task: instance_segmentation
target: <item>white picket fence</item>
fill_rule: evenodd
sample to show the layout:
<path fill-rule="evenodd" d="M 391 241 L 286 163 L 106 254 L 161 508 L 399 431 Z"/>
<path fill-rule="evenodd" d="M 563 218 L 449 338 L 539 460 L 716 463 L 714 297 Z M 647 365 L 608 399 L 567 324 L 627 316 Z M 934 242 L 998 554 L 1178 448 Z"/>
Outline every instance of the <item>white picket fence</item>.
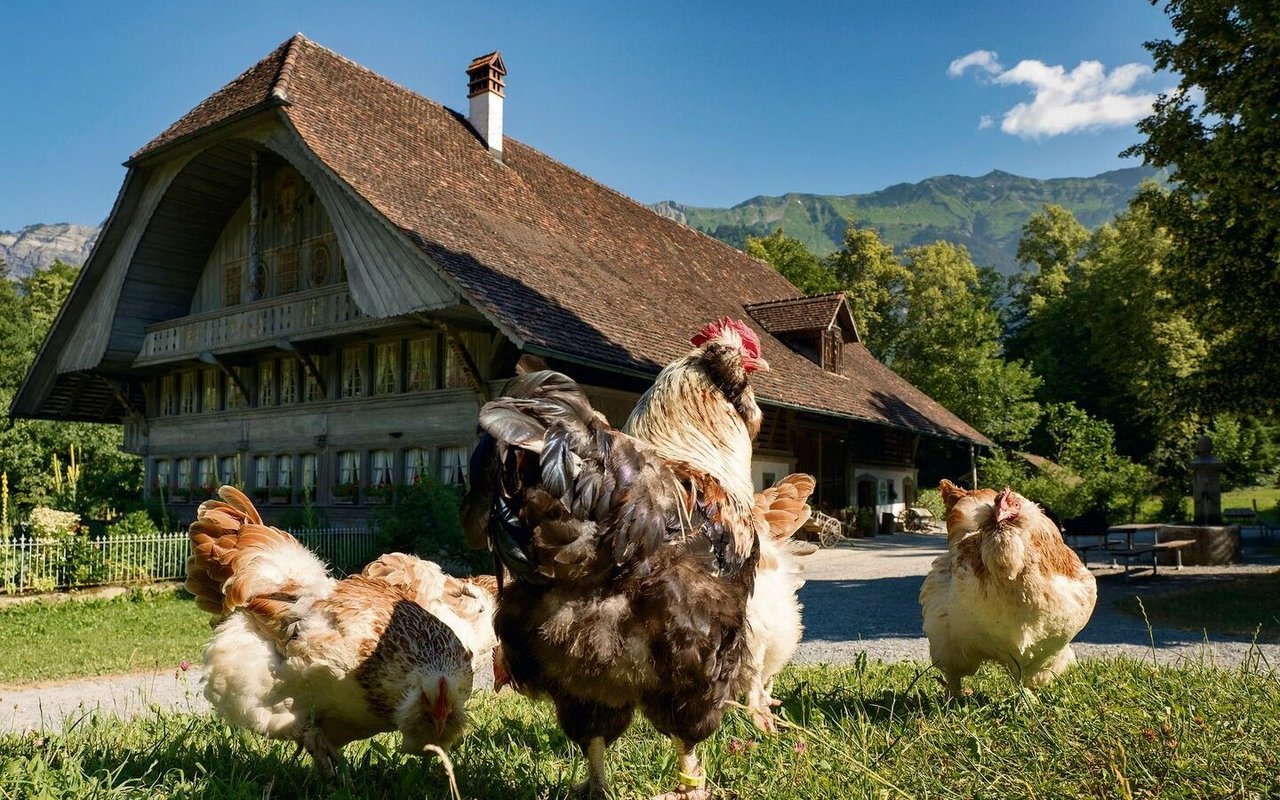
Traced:
<path fill-rule="evenodd" d="M 43 539 L 21 535 L 0 541 L 0 591 L 9 594 L 181 579 L 185 578 L 190 545 L 185 531 L 152 535 L 91 538 L 83 536 Z M 341 574 L 357 571 L 378 555 L 375 532 L 364 527 L 316 529 L 297 533 L 298 538 Z"/>

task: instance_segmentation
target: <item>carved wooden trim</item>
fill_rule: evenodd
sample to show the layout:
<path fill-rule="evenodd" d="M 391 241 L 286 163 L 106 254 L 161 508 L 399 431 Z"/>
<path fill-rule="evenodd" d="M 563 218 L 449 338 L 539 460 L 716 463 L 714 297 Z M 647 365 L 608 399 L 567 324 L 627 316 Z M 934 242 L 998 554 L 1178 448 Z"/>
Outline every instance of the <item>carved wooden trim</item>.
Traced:
<path fill-rule="evenodd" d="M 125 385 L 120 381 L 99 374 L 95 375 L 112 391 L 115 398 L 125 410 L 129 417 L 138 425 L 141 432 L 144 436 L 149 435 L 149 427 L 145 413 L 142 409 L 138 409 L 132 401 Z"/>
<path fill-rule="evenodd" d="M 209 352 L 201 352 L 198 359 L 205 364 L 216 365 L 235 385 L 239 390 L 247 405 L 252 405 L 255 397 L 250 393 L 249 389 L 237 371 L 227 364 L 223 358 Z"/>
<path fill-rule="evenodd" d="M 492 399 L 488 387 L 482 378 L 479 370 L 473 358 L 460 339 L 452 326 L 444 322 L 437 323 L 444 334 L 448 346 L 458 357 L 468 382 L 485 403 Z"/>

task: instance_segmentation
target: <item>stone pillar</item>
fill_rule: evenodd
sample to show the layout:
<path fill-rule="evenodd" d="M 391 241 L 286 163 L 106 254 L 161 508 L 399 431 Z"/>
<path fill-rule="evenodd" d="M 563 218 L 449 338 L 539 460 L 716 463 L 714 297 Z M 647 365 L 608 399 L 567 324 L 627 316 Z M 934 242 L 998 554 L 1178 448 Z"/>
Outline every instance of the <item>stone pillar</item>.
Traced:
<path fill-rule="evenodd" d="M 1222 523 L 1221 506 L 1221 473 L 1223 469 L 1223 463 L 1212 455 L 1212 443 L 1208 436 L 1202 435 L 1197 442 L 1197 456 L 1191 461 L 1194 520 L 1199 525 L 1217 525 Z"/>

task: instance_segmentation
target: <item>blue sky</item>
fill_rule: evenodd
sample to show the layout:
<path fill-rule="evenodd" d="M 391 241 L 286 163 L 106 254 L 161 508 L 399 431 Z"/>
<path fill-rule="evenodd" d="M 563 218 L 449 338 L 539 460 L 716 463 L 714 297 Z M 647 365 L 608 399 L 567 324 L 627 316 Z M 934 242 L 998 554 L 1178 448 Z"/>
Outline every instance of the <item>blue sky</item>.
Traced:
<path fill-rule="evenodd" d="M 226 0 L 216 3 L 0 0 L 0 95 L 4 109 L 0 140 L 0 231 L 38 222 L 101 222 L 115 198 L 130 153 L 296 31 L 454 109 L 466 109 L 464 65 L 475 55 L 501 48 L 507 67 L 506 133 L 645 203 L 668 198 L 694 205 L 731 205 L 758 194 L 863 192 L 946 173 L 977 175 L 996 168 L 1033 177 L 1088 175 L 1128 165 L 1117 153 L 1138 139 L 1132 121 L 1153 93 L 1174 85 L 1172 78 L 1121 65 L 1151 63 L 1141 42 L 1169 34 L 1164 15 L 1144 0 L 1101 0 L 965 3 L 937 0 L 881 2 L 537 2 L 369 2 Z"/>

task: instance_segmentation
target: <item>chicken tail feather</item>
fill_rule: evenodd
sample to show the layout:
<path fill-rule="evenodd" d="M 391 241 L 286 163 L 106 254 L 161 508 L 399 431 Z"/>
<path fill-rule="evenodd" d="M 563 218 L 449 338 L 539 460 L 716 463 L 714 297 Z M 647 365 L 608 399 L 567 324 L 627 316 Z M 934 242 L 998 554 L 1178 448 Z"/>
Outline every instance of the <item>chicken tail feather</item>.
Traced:
<path fill-rule="evenodd" d="M 194 552 L 188 559 L 187 589 L 195 596 L 198 607 L 216 616 L 224 616 L 241 607 L 251 607 L 254 611 L 274 613 L 303 594 L 321 590 L 332 583 L 325 564 L 288 533 L 266 525 L 248 497 L 234 487 L 222 486 L 218 493 L 220 498 L 202 503 L 188 532 Z"/>
<path fill-rule="evenodd" d="M 807 474 L 795 473 L 783 478 L 772 487 L 757 494 L 755 508 L 757 515 L 767 523 L 771 539 L 780 543 L 790 539 L 810 518 L 812 510 L 807 501 L 815 489 L 816 483 L 813 477 Z"/>

